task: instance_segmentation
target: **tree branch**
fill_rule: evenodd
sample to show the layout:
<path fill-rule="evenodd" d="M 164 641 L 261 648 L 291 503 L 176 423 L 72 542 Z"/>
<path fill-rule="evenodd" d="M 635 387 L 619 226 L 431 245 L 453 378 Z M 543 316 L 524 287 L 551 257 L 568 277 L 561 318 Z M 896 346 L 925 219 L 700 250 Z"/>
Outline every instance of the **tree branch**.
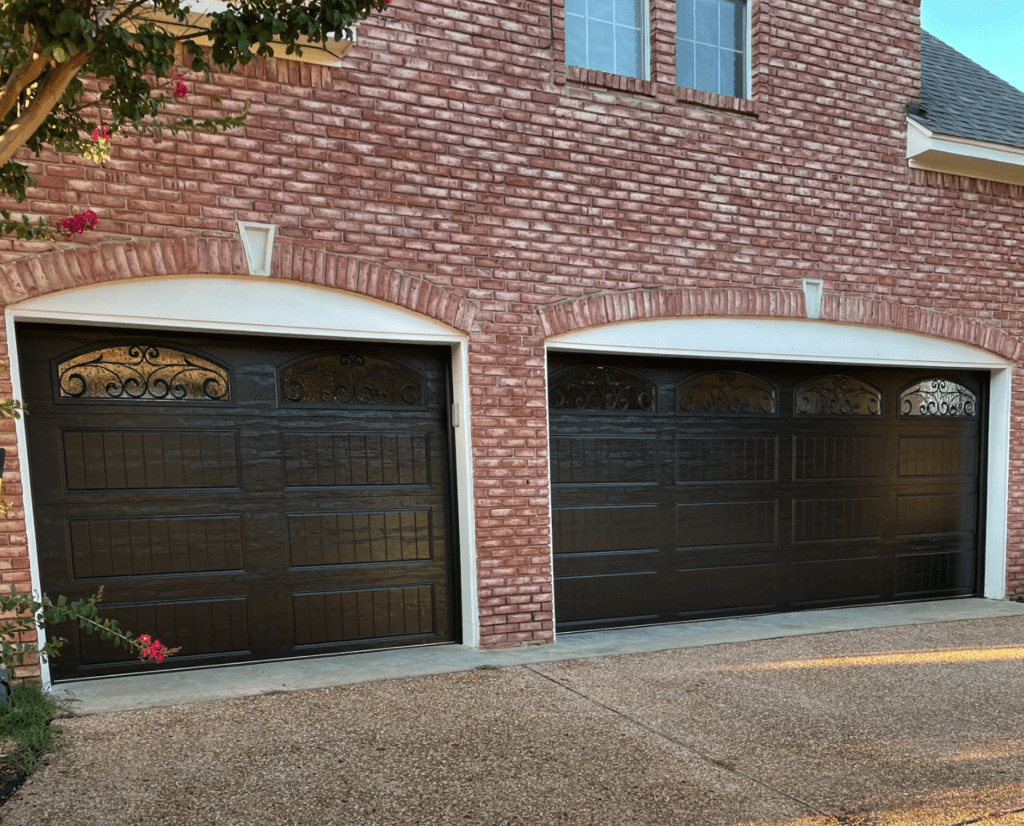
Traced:
<path fill-rule="evenodd" d="M 13 70 L 0 92 L 0 119 L 6 116 L 9 111 L 15 106 L 21 94 L 37 80 L 50 63 L 50 58 L 40 52 L 38 43 L 31 57 Z"/>
<path fill-rule="evenodd" d="M 53 67 L 48 71 L 28 106 L 8 127 L 0 137 L 0 165 L 6 164 L 44 122 L 59 101 L 69 83 L 89 59 L 91 53 L 83 49 L 68 60 Z"/>

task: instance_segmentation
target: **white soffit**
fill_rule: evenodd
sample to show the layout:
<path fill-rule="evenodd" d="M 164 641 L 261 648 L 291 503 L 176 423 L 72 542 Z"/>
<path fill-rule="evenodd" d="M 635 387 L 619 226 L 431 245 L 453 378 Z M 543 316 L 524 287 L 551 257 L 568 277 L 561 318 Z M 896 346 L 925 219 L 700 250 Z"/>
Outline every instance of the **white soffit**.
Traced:
<path fill-rule="evenodd" d="M 57 292 L 8 307 L 17 318 L 53 319 L 91 324 L 202 329 L 322 337 L 379 340 L 399 338 L 410 341 L 447 341 L 465 337 L 462 333 L 438 321 L 386 303 L 336 289 L 276 279 L 255 279 L 243 276 L 172 276 L 113 282 Z"/>
<path fill-rule="evenodd" d="M 927 170 L 1024 186 L 1024 149 L 1001 144 L 937 134 L 908 116 L 907 145 L 907 158 L 911 168 Z"/>
<path fill-rule="evenodd" d="M 552 337 L 547 342 L 550 350 L 575 350 L 726 359 L 735 358 L 803 362 L 960 367 L 967 369 L 999 369 L 1011 366 L 1011 362 L 979 348 L 926 335 L 876 327 L 798 319 L 730 318 L 707 318 L 701 317 L 629 321 L 598 326 Z"/>

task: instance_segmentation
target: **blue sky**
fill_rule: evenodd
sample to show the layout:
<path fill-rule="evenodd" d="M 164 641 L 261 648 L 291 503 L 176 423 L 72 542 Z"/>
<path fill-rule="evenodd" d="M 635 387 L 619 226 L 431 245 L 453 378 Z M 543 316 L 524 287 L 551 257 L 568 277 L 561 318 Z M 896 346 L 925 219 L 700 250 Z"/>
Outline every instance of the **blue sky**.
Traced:
<path fill-rule="evenodd" d="M 988 70 L 1020 89 L 1024 91 L 1024 0 L 921 0 L 921 22 L 923 28 Z"/>

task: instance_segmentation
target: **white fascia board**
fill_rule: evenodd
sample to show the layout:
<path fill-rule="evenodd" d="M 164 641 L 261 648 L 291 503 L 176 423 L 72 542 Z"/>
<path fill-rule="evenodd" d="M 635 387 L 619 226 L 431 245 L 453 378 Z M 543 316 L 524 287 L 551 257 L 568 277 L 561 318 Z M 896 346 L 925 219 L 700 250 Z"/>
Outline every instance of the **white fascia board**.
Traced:
<path fill-rule="evenodd" d="M 938 134 L 908 116 L 907 143 L 907 158 L 911 168 L 927 170 L 1024 186 L 1024 149 L 991 142 Z"/>

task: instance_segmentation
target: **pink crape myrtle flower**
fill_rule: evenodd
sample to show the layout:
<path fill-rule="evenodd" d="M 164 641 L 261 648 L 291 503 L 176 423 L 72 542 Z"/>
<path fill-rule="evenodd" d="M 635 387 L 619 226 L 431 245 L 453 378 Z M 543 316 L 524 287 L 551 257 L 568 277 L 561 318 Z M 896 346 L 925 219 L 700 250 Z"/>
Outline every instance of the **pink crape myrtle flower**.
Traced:
<path fill-rule="evenodd" d="M 188 88 L 184 81 L 184 76 L 180 73 L 174 75 L 173 79 L 176 84 L 173 94 L 176 99 L 181 99 L 187 96 L 188 92 Z"/>
<path fill-rule="evenodd" d="M 144 634 L 139 637 L 138 641 L 142 646 L 141 656 L 145 659 L 152 659 L 157 661 L 157 663 L 162 663 L 165 656 L 175 652 L 169 649 L 158 640 L 153 640 L 148 634 Z"/>
<path fill-rule="evenodd" d="M 101 142 L 108 143 L 111 141 L 111 137 L 108 126 L 102 125 L 95 129 L 94 129 L 91 135 L 91 140 L 94 142 Z"/>
<path fill-rule="evenodd" d="M 59 228 L 65 232 L 65 238 L 70 241 L 74 234 L 81 234 L 87 229 L 93 229 L 97 226 L 98 220 L 97 214 L 91 210 L 87 210 L 83 212 L 61 219 L 58 223 Z"/>

